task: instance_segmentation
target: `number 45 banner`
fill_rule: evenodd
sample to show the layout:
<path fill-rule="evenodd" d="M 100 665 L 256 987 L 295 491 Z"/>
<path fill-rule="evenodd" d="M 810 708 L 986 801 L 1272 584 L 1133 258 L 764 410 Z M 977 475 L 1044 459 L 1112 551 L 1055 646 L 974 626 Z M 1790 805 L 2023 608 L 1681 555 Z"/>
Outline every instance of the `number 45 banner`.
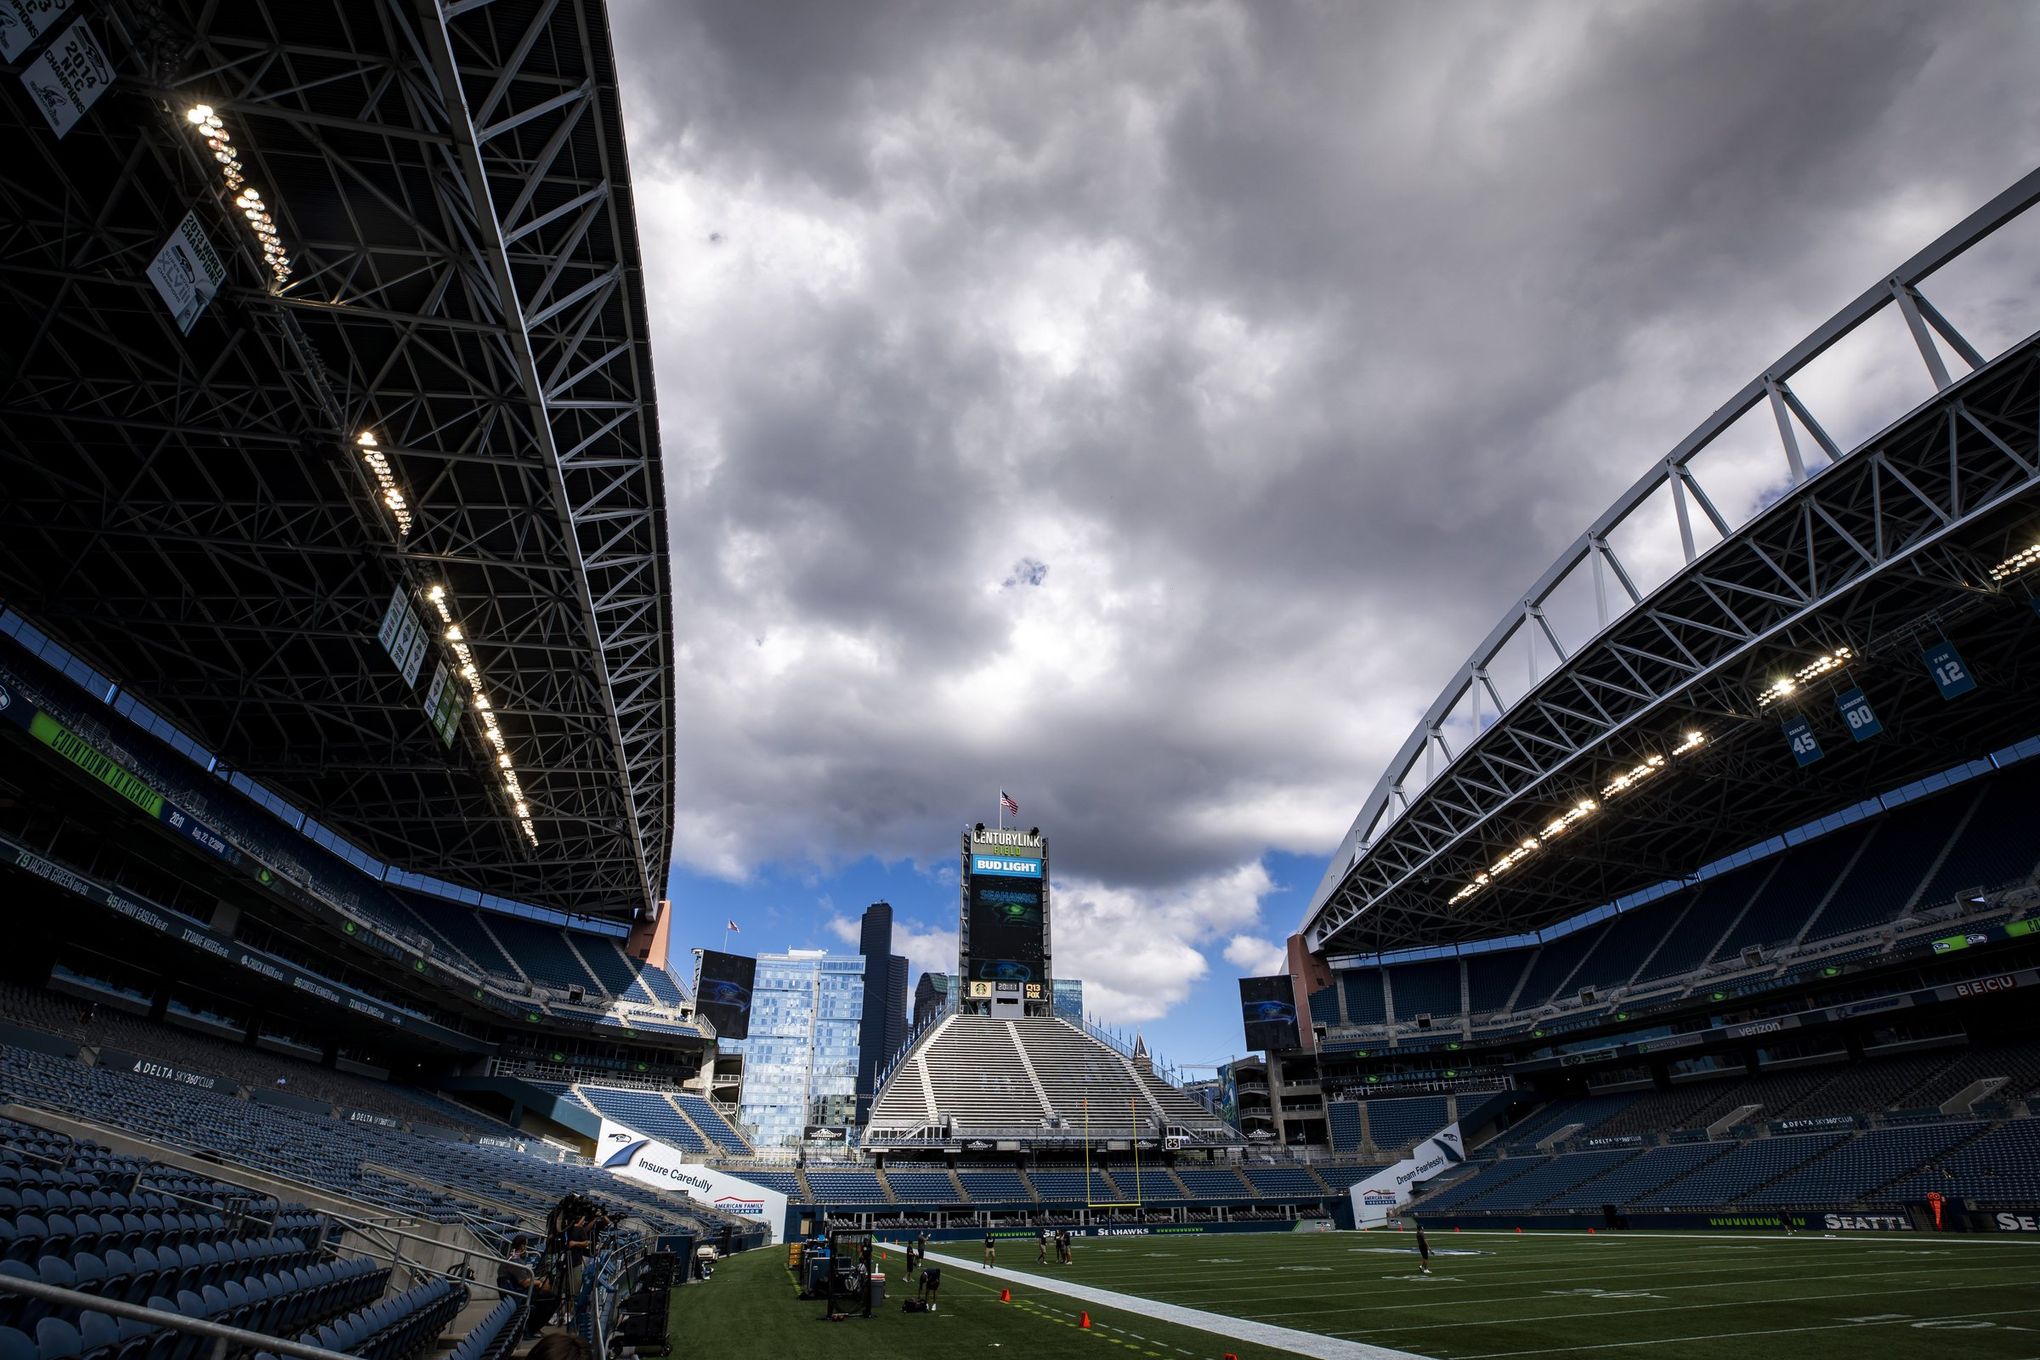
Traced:
<path fill-rule="evenodd" d="M 1781 726 L 1797 762 L 1802 768 L 1823 758 L 1824 753 L 1808 721 L 1802 717 L 1793 717 L 1784 721 Z"/>
<path fill-rule="evenodd" d="M 1923 659 L 1944 700 L 1950 700 L 1970 692 L 1977 683 L 1953 643 L 1943 640 L 1927 648 L 1923 654 Z"/>

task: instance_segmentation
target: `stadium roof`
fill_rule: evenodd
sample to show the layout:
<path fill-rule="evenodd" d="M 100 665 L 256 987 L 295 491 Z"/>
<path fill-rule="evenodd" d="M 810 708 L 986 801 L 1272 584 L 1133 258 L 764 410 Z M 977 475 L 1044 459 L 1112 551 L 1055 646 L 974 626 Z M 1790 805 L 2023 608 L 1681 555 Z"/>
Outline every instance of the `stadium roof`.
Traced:
<path fill-rule="evenodd" d="M 1987 357 L 1928 301 L 1920 285 L 2040 200 L 2036 170 L 1877 284 L 1750 382 L 1635 484 L 1533 583 L 1450 681 L 1375 786 L 1315 893 L 1303 927 L 1311 948 L 1339 954 L 1449 944 L 1538 929 L 1705 863 L 1828 811 L 1987 753 L 2040 727 L 2030 703 L 2040 652 L 2026 550 L 2040 542 L 2040 338 L 2014 339 Z M 1850 448 L 1828 431 L 1861 419 L 1839 403 L 1824 426 L 1792 384 L 1832 348 L 1881 323 L 1924 375 L 1925 400 Z M 1945 700 L 1923 655 L 1950 642 L 1980 682 L 1973 691 Z M 1837 700 L 1860 686 L 1883 735 L 1852 741 Z M 1774 488 L 1745 523 L 1732 523 L 1720 509 L 1752 476 Z M 1800 767 L 1781 724 L 1805 719 L 1823 758 Z M 1861 385 L 1841 388 L 1847 401 L 1877 400 L 1883 392 Z M 1655 583 L 1644 574 L 1653 559 L 1666 565 Z M 1879 388 L 1900 377 L 1877 367 Z"/>
<path fill-rule="evenodd" d="M 0 169 L 8 225 L 0 263 L 0 596 L 218 756 L 390 864 L 579 913 L 629 914 L 660 894 L 670 856 L 673 788 L 671 616 L 662 481 L 643 284 L 607 16 L 600 0 L 466 0 L 368 5 L 349 0 L 119 0 L 84 19 L 117 79 L 61 138 L 26 98 L 5 101 L 11 152 Z M 149 269 L 189 211 L 201 298 L 207 245 L 224 261 L 224 280 L 185 335 Z M 409 677 L 377 636 L 396 590 L 425 625 Z M 440 665 L 468 706 L 445 743 L 423 709 Z"/>

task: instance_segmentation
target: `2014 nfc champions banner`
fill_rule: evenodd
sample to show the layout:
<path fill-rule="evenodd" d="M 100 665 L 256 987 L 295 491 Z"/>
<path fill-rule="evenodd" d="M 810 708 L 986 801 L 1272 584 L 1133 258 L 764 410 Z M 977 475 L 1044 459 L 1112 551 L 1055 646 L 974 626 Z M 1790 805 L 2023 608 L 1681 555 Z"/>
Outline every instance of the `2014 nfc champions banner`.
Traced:
<path fill-rule="evenodd" d="M 597 1165 L 611 1173 L 656 1188 L 676 1192 L 709 1207 L 762 1222 L 773 1245 L 781 1241 L 789 1203 L 785 1194 L 691 1161 L 685 1153 L 603 1117 L 598 1130 Z"/>
<path fill-rule="evenodd" d="M 1415 1147 L 1411 1156 L 1349 1187 L 1356 1226 L 1364 1228 L 1384 1222 L 1392 1213 L 1410 1201 L 1414 1187 L 1465 1163 L 1464 1147 L 1459 1124 L 1455 1122 Z"/>

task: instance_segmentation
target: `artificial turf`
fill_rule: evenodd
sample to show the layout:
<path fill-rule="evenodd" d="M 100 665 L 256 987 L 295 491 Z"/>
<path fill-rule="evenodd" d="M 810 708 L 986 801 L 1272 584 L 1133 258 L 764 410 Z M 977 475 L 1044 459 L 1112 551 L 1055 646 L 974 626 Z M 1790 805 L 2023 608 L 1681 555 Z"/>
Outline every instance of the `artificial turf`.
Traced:
<path fill-rule="evenodd" d="M 1024 1273 L 1009 1304 L 971 1267 L 946 1267 L 939 1314 L 905 1314 L 897 1253 L 891 1255 L 892 1299 L 875 1318 L 826 1323 L 821 1303 L 798 1300 L 783 1248 L 762 1249 L 725 1260 L 713 1281 L 674 1292 L 674 1355 L 839 1357 L 911 1360 L 1023 1350 L 1034 1356 L 1135 1355 L 1154 1360 L 1270 1360 L 1290 1353 L 1140 1316 L 1135 1309 L 1085 1304 L 1026 1283 L 1025 1275 L 1053 1275 L 1095 1287 L 1444 1360 L 1583 1356 L 1660 1360 L 1751 1355 L 1777 1360 L 1863 1355 L 1889 1360 L 1951 1355 L 2040 1358 L 2040 1242 L 2011 1237 L 1694 1234 L 1435 1234 L 1432 1278 L 1420 1280 L 1407 1232 L 1080 1239 L 1073 1267 L 1037 1267 L 1021 1243 L 1001 1244 L 1002 1265 Z M 936 1244 L 942 1255 L 970 1256 L 976 1243 Z M 1094 1324 L 1087 1334 L 1073 1325 L 1085 1310 Z"/>
<path fill-rule="evenodd" d="M 1075 1267 L 1036 1267 L 1032 1251 L 1001 1251 L 1002 1260 L 1024 1272 L 1075 1275 L 1087 1285 L 1447 1360 L 1542 1356 L 1648 1357 L 1652 1360 L 1753 1355 L 1775 1360 L 1867 1354 L 1879 1360 L 1949 1356 L 2040 1357 L 2040 1242 L 2002 1236 L 1649 1234 L 1433 1234 L 1432 1278 L 1416 1278 L 1411 1233 L 1368 1232 L 1080 1240 Z"/>
<path fill-rule="evenodd" d="M 821 1357 L 872 1357 L 876 1360 L 954 1360 L 958 1355 L 1051 1358 L 1089 1356 L 1151 1360 L 1219 1360 L 1228 1352 L 1244 1360 L 1283 1360 L 1291 1353 L 1227 1340 L 1203 1331 L 1156 1322 L 1126 1310 L 1086 1306 L 1042 1289 L 1015 1288 L 1013 1303 L 999 1302 L 1000 1286 L 972 1277 L 968 1268 L 945 1267 L 936 1314 L 908 1314 L 899 1305 L 915 1291 L 903 1278 L 898 1252 L 889 1253 L 888 1303 L 872 1317 L 826 1322 L 822 1302 L 800 1299 L 783 1246 L 742 1253 L 720 1262 L 712 1281 L 688 1284 L 672 1293 L 671 1336 L 673 1357 L 727 1357 L 733 1360 Z M 1087 1332 L 1076 1325 L 1085 1311 L 1093 1324 Z"/>

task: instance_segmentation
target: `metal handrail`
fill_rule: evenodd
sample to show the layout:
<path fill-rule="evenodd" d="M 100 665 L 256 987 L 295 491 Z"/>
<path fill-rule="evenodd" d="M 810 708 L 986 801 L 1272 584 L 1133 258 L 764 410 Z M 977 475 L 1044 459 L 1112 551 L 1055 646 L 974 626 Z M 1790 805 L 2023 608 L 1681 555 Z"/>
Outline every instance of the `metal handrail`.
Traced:
<path fill-rule="evenodd" d="M 152 1323 L 163 1328 L 213 1338 L 216 1343 L 213 1354 L 222 1356 L 230 1343 L 299 1360 L 355 1360 L 346 1354 L 293 1340 L 129 1303 L 6 1275 L 0 1275 L 0 1291 L 114 1317 Z"/>

